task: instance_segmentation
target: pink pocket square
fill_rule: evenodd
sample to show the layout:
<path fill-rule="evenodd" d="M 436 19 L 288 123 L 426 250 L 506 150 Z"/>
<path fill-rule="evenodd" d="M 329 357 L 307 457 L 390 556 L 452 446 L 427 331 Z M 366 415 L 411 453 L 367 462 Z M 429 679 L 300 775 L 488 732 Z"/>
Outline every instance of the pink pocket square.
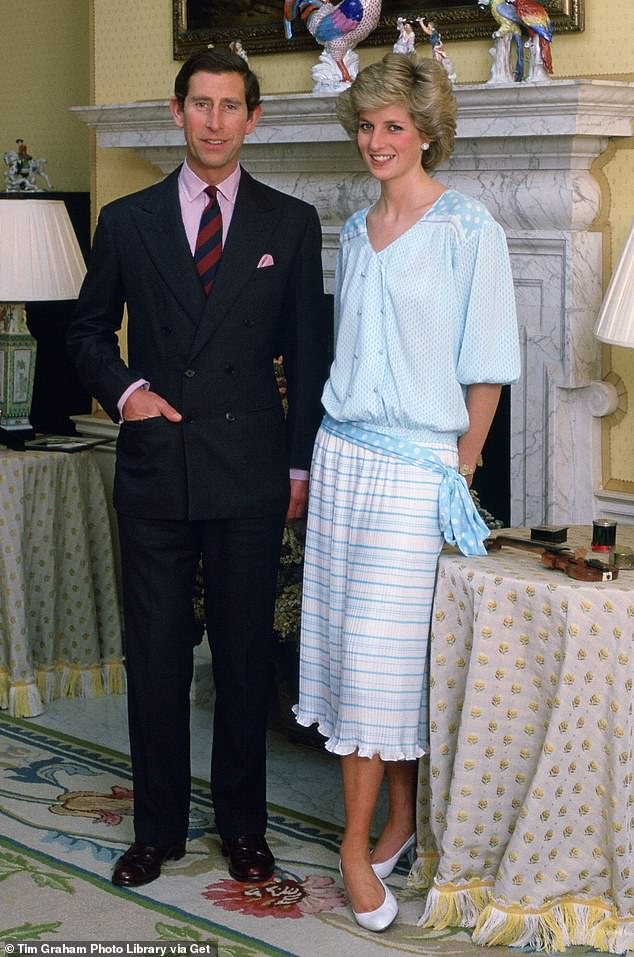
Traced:
<path fill-rule="evenodd" d="M 274 265 L 274 261 L 272 255 L 267 253 L 262 256 L 258 263 L 257 268 L 264 268 L 269 267 Z"/>

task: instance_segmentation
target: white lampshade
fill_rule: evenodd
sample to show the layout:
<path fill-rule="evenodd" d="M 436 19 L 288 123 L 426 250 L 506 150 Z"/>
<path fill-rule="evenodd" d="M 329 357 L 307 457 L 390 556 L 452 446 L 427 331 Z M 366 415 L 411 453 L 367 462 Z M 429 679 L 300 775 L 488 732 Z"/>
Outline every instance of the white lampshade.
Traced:
<path fill-rule="evenodd" d="M 17 198 L 0 200 L 0 302 L 9 303 L 76 299 L 86 270 L 76 236 L 63 201 L 58 200 Z"/>
<path fill-rule="evenodd" d="M 603 301 L 594 332 L 597 338 L 609 344 L 627 347 L 634 347 L 634 221 L 611 279 Z"/>

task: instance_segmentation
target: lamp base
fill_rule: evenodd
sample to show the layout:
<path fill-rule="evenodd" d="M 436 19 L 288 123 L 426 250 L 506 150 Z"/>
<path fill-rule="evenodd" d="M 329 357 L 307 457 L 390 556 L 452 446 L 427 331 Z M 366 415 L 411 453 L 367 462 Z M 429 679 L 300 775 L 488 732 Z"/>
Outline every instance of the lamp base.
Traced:
<path fill-rule="evenodd" d="M 20 416 L 0 415 L 0 429 L 10 431 L 17 431 L 30 430 L 32 427 L 28 416 Z M 2 351 L 0 346 L 0 353 Z"/>
<path fill-rule="evenodd" d="M 26 325 L 24 304 L 12 304 L 2 303 L 0 307 L 0 428 L 7 430 L 31 430 L 29 416 L 32 398 L 37 346 L 36 340 L 31 336 Z"/>

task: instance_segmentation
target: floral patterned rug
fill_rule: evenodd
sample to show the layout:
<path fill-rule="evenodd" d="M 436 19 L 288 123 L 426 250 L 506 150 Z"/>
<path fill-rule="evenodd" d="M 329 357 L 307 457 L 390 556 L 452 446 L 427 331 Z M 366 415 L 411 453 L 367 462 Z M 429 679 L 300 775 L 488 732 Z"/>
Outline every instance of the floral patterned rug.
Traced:
<path fill-rule="evenodd" d="M 207 788 L 203 782 L 194 781 L 187 857 L 165 865 L 160 879 L 141 889 L 116 888 L 109 882 L 114 861 L 132 840 L 132 793 L 128 757 L 3 715 L 0 719 L 0 945 L 20 941 L 61 942 L 156 941 L 216 943 L 222 957 L 255 957 L 259 955 L 294 955 L 300 957 L 368 957 L 393 954 L 442 955 L 446 957 L 508 957 L 515 952 L 502 947 L 484 950 L 473 945 L 467 931 L 458 928 L 436 933 L 415 926 L 424 905 L 418 893 L 406 887 L 406 870 L 393 875 L 389 882 L 400 902 L 399 917 L 389 930 L 380 936 L 362 930 L 353 921 L 338 874 L 338 832 L 328 825 L 273 805 L 270 809 L 268 837 L 278 865 L 270 882 L 258 885 L 239 884 L 228 877 L 216 833 Z M 590 953 L 584 948 L 574 948 L 575 955 Z"/>

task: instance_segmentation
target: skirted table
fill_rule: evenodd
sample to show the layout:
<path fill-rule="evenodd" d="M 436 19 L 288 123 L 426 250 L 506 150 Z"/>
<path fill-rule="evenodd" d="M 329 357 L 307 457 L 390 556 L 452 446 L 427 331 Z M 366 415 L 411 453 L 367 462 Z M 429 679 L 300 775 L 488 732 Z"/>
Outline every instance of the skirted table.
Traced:
<path fill-rule="evenodd" d="M 622 571 L 613 583 L 582 583 L 541 565 L 539 555 L 505 548 L 481 558 L 467 558 L 452 551 L 441 554 L 432 621 L 430 669 L 430 759 L 421 761 L 418 806 L 418 855 L 409 881 L 422 890 L 429 888 L 420 924 L 438 929 L 453 926 L 473 927 L 473 942 L 483 945 L 515 945 L 556 952 L 570 945 L 587 945 L 621 954 L 634 947 L 634 796 L 633 781 L 634 571 Z M 590 546 L 591 528 L 569 529 L 568 544 Z M 618 527 L 617 544 L 634 546 L 634 527 Z"/>
<path fill-rule="evenodd" d="M 0 451 L 0 706 L 13 715 L 26 717 L 41 714 L 45 703 L 62 696 L 98 696 L 125 691 L 120 618 L 113 565 L 112 545 L 103 483 L 92 450 L 69 453 Z"/>

